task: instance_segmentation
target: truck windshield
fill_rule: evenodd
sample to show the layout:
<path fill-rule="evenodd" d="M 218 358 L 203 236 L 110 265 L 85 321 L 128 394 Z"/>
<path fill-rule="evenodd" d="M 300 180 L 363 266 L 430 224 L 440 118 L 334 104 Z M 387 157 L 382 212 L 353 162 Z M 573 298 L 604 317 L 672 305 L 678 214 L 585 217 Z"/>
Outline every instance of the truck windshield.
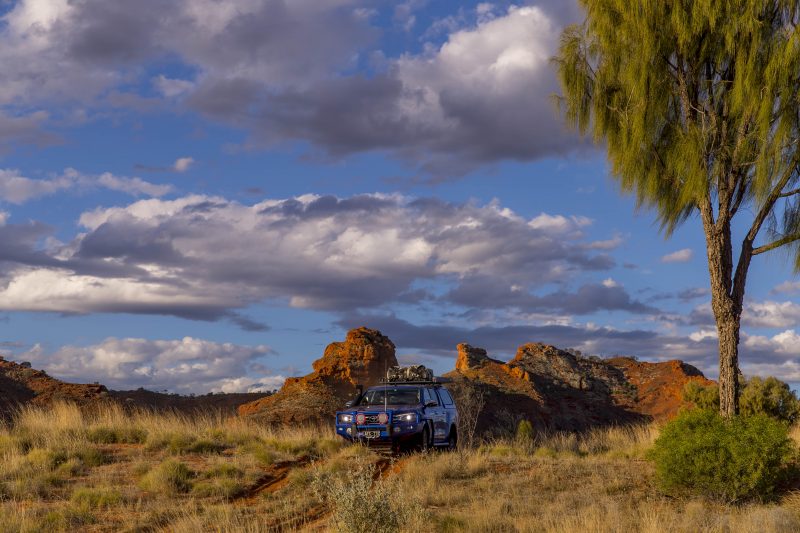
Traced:
<path fill-rule="evenodd" d="M 414 405 L 420 403 L 420 389 L 398 388 L 389 388 L 387 389 L 382 389 L 368 390 L 364 395 L 359 404 L 363 406 L 382 405 L 386 404 L 391 405 Z"/>

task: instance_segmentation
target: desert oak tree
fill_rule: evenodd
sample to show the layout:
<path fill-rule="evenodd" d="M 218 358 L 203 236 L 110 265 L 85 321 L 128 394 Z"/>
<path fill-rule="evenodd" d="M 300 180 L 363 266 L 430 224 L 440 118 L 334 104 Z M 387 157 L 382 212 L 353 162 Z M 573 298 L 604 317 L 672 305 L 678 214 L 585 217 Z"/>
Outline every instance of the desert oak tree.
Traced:
<path fill-rule="evenodd" d="M 738 342 L 747 274 L 753 257 L 781 248 L 800 269 L 800 189 L 797 182 L 800 157 L 800 0 L 580 0 L 587 14 L 583 24 L 570 26 L 562 34 L 558 53 L 554 60 L 564 95 L 556 97 L 568 123 L 605 145 L 612 172 L 624 191 L 634 193 L 639 207 L 653 208 L 667 237 L 686 220 L 698 215 L 705 235 L 713 312 L 719 336 L 720 412 L 728 417 L 738 413 Z"/>

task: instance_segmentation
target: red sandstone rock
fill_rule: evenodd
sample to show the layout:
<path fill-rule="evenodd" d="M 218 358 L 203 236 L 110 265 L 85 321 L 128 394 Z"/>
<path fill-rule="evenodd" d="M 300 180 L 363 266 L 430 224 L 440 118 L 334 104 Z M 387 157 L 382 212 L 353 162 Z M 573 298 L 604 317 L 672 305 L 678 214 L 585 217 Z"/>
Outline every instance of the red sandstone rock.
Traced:
<path fill-rule="evenodd" d="M 362 327 L 348 332 L 344 342 L 334 342 L 325 349 L 323 357 L 313 363 L 314 372 L 304 377 L 287 379 L 280 391 L 271 396 L 239 406 L 239 415 L 257 417 L 267 423 L 316 423 L 329 420 L 333 413 L 355 394 L 357 385 L 369 386 L 378 383 L 385 375 L 386 369 L 397 365 L 394 344 L 378 331 Z"/>

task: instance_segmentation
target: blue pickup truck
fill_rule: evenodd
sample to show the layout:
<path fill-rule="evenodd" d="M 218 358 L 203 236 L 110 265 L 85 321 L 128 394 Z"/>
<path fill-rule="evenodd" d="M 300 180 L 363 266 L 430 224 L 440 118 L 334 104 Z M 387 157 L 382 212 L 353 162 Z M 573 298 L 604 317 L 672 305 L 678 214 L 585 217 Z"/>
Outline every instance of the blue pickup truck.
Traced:
<path fill-rule="evenodd" d="M 387 447 L 396 452 L 410 447 L 421 449 L 440 447 L 457 448 L 458 411 L 452 397 L 441 381 L 434 378 L 426 381 L 415 381 L 396 379 L 369 388 L 347 404 L 346 410 L 336 412 L 336 432 L 346 440 Z"/>

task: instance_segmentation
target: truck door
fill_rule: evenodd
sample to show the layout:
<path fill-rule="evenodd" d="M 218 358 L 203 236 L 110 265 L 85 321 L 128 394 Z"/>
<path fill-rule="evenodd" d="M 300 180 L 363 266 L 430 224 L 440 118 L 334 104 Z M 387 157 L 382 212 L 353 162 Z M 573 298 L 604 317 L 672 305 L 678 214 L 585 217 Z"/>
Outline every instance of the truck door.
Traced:
<path fill-rule="evenodd" d="M 439 395 L 446 417 L 446 429 L 449 436 L 450 426 L 458 426 L 458 422 L 456 408 L 452 397 L 446 389 L 441 387 L 436 389 L 436 390 Z"/>
<path fill-rule="evenodd" d="M 428 388 L 424 389 L 425 404 L 436 402 L 434 406 L 426 407 L 426 415 L 432 420 L 434 429 L 434 441 L 441 442 L 447 438 L 447 414 L 445 409 L 442 405 L 436 392 L 433 388 Z"/>

